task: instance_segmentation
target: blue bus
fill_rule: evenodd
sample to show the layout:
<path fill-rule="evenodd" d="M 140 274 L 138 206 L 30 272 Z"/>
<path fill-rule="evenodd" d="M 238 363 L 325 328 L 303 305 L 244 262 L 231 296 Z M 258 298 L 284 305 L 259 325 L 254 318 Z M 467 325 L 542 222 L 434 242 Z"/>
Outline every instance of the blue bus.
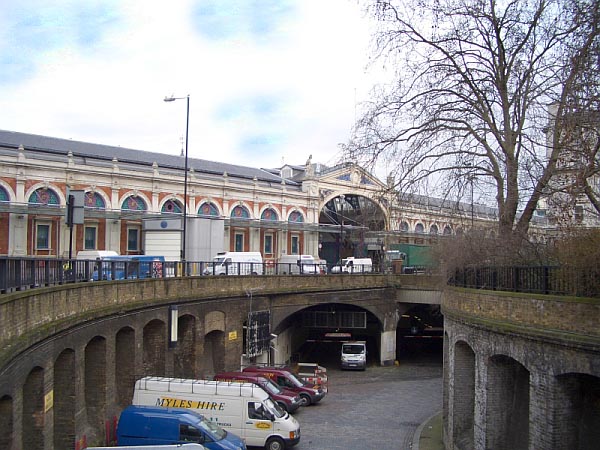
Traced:
<path fill-rule="evenodd" d="M 165 260 L 163 256 L 137 255 L 126 255 L 122 256 L 110 256 L 96 262 L 92 276 L 92 281 L 107 280 L 139 279 L 154 278 L 162 278 L 164 275 L 164 264 Z"/>

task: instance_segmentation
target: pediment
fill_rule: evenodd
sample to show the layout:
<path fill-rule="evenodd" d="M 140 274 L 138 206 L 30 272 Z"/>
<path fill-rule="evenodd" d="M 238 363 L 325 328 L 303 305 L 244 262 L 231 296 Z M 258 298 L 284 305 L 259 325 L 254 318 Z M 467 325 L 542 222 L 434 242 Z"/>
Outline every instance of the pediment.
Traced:
<path fill-rule="evenodd" d="M 318 180 L 322 183 L 328 183 L 373 189 L 376 190 L 385 188 L 385 185 L 377 178 L 361 167 L 355 164 L 348 164 L 341 166 L 336 166 L 321 174 Z"/>

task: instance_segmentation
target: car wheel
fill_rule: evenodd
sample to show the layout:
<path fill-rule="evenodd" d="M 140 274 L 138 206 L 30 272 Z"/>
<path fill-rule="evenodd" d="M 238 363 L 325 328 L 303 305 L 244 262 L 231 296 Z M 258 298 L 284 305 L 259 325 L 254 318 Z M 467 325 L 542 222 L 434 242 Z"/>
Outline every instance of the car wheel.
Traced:
<path fill-rule="evenodd" d="M 311 397 L 307 394 L 300 394 L 300 396 L 304 401 L 304 406 L 308 406 L 312 404 Z"/>
<path fill-rule="evenodd" d="M 266 445 L 265 448 L 267 450 L 285 450 L 285 444 L 283 440 L 279 437 L 273 437 L 268 440 Z"/>

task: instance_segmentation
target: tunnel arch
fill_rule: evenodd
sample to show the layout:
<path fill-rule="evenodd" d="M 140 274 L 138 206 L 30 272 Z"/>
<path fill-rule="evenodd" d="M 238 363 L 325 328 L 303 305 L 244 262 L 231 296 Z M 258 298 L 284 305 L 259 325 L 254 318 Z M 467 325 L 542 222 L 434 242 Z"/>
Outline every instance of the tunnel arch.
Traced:
<path fill-rule="evenodd" d="M 352 257 L 370 257 L 376 265 L 382 257 L 384 246 L 382 236 L 384 231 L 388 230 L 388 220 L 386 209 L 381 204 L 367 196 L 349 192 L 351 193 L 339 193 L 325 200 L 319 214 L 319 224 L 320 228 L 319 241 L 319 257 L 327 262 L 329 268 L 343 258 Z"/>

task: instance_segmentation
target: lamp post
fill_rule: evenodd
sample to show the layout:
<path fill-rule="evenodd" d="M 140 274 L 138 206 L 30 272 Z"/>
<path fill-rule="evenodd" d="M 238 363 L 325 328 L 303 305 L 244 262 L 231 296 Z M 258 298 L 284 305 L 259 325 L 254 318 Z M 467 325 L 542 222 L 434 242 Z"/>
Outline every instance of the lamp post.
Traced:
<path fill-rule="evenodd" d="M 186 252 L 186 239 L 187 217 L 187 206 L 188 198 L 187 200 L 188 160 L 188 143 L 189 121 L 189 108 L 190 94 L 185 97 L 176 97 L 172 96 L 163 98 L 165 102 L 172 102 L 181 99 L 186 99 L 187 103 L 186 120 L 185 154 L 185 162 L 184 185 L 184 194 L 183 215 L 182 246 L 180 254 L 184 267 L 184 274 L 187 275 Z"/>
<path fill-rule="evenodd" d="M 338 244 L 338 264 L 340 264 L 340 271 L 341 269 L 342 250 L 343 236 L 343 220 L 344 216 L 343 214 L 345 197 L 344 193 L 339 196 L 340 202 L 340 206 L 339 210 L 337 214 L 339 220 L 340 228 L 340 234 Z"/>

